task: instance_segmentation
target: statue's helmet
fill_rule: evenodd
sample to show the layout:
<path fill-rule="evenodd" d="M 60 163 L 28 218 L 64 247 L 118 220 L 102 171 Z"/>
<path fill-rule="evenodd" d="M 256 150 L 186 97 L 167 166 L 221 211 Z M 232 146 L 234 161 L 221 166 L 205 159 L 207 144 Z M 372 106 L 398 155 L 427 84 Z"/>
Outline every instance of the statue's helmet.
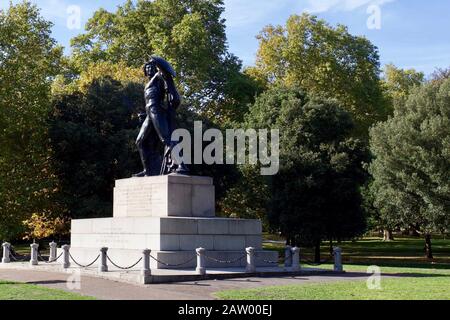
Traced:
<path fill-rule="evenodd" d="M 146 76 L 150 76 L 156 73 L 156 67 L 158 67 L 162 72 L 172 76 L 172 77 L 176 77 L 176 73 L 171 65 L 171 64 L 161 57 L 154 55 L 153 54 L 150 58 L 149 62 L 144 66 L 144 71 Z"/>

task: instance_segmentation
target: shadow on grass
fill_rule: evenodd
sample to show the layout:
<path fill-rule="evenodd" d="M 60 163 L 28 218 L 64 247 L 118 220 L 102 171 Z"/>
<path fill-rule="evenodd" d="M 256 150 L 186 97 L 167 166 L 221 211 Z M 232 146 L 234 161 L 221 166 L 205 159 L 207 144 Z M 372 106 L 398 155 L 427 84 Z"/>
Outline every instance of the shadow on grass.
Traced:
<path fill-rule="evenodd" d="M 27 282 L 24 284 L 37 285 L 42 285 L 59 284 L 66 283 L 66 281 L 60 280 L 45 280 L 41 281 L 33 281 Z"/>
<path fill-rule="evenodd" d="M 19 286 L 24 285 L 44 285 L 57 284 L 66 283 L 66 281 L 60 280 L 45 280 L 41 281 L 37 281 L 21 282 L 4 281 L 0 281 L 0 285 L 15 285 Z"/>

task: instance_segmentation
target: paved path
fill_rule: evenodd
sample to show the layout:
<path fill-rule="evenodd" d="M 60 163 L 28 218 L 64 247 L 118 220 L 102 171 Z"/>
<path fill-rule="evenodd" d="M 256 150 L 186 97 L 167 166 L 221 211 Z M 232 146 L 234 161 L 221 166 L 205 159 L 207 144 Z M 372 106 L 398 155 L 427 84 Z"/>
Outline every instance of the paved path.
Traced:
<path fill-rule="evenodd" d="M 368 275 L 359 273 L 348 273 L 344 275 L 333 275 L 311 276 L 276 278 L 258 278 L 219 280 L 165 284 L 155 284 L 144 286 L 121 283 L 103 279 L 84 276 L 81 277 L 81 289 L 72 291 L 73 292 L 88 296 L 92 296 L 104 300 L 205 300 L 214 299 L 212 294 L 217 291 L 237 289 L 242 289 L 266 286 L 285 285 L 301 284 L 323 282 L 357 280 L 366 280 Z M 70 291 L 67 287 L 68 274 L 38 271 L 16 270 L 1 270 L 0 272 L 0 279 L 40 285 L 50 288 Z"/>

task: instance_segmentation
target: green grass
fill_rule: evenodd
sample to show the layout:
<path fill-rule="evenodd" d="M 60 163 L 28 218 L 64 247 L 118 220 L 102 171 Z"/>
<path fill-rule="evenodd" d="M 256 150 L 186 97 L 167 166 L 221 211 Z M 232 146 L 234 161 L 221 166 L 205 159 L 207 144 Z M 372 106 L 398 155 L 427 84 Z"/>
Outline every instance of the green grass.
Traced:
<path fill-rule="evenodd" d="M 12 282 L 4 281 L 0 281 L 0 300 L 94 300 L 94 298 L 80 295 L 74 293 L 66 292 L 61 290 L 51 289 L 35 285 Z"/>
<path fill-rule="evenodd" d="M 382 277 L 381 284 L 382 290 L 369 290 L 366 281 L 358 280 L 333 281 L 321 283 L 307 283 L 289 286 L 265 287 L 253 289 L 226 291 L 216 293 L 216 298 L 228 300 L 450 300 L 450 240 L 440 239 L 435 239 L 432 244 L 435 258 L 431 261 L 425 258 L 423 253 L 424 241 L 418 238 L 401 237 L 391 242 L 384 242 L 378 238 L 366 238 L 356 241 L 343 242 L 335 245 L 340 246 L 343 251 L 344 270 L 350 272 L 358 272 L 366 274 L 368 266 L 375 265 L 380 267 L 383 275 L 397 276 L 396 278 L 388 277 Z M 263 247 L 267 250 L 274 250 L 279 251 L 282 261 L 284 253 L 284 247 L 283 243 L 266 242 Z M 302 257 L 312 261 L 313 255 L 312 248 L 301 248 Z M 322 258 L 329 256 L 329 247 L 325 245 L 321 248 Z M 319 268 L 328 269 L 333 269 L 333 264 L 324 264 Z M 280 240 L 272 237 L 264 237 L 268 240 Z"/>
<path fill-rule="evenodd" d="M 450 300 L 450 274 L 446 275 L 427 275 L 420 276 L 390 279 L 381 279 L 381 290 L 369 290 L 365 281 L 343 281 L 326 283 L 271 287 L 244 290 L 226 291 L 220 292 L 215 294 L 217 298 L 227 300 Z"/>
<path fill-rule="evenodd" d="M 343 262 L 348 265 L 375 265 L 393 267 L 411 267 L 422 268 L 445 269 L 450 269 L 450 240 L 440 239 L 434 239 L 432 243 L 434 258 L 432 261 L 425 258 L 423 250 L 424 244 L 424 240 L 420 238 L 400 237 L 394 241 L 388 242 L 383 242 L 380 238 L 368 237 L 357 241 L 348 241 L 333 245 L 342 247 L 343 257 Z M 263 247 L 267 250 L 278 250 L 283 257 L 284 253 L 284 245 L 277 243 L 265 243 Z M 313 250 L 310 248 L 301 248 L 302 256 L 309 260 L 313 260 Z M 325 258 L 329 256 L 329 248 L 325 242 L 321 249 L 322 256 Z"/>

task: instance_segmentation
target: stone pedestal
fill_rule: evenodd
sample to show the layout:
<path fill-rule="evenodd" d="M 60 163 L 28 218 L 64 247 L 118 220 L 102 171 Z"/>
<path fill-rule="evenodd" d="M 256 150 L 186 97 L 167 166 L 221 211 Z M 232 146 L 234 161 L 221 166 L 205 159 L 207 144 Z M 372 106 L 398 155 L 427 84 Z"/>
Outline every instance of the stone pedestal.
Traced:
<path fill-rule="evenodd" d="M 114 190 L 114 217 L 211 217 L 215 217 L 215 190 L 212 178 L 206 177 L 197 177 L 178 175 L 168 175 L 164 176 L 118 180 Z"/>
<path fill-rule="evenodd" d="M 153 257 L 164 263 L 151 259 L 151 268 L 192 268 L 196 266 L 196 249 L 205 248 L 205 254 L 214 259 L 205 259 L 205 267 L 245 267 L 246 259 L 236 260 L 245 255 L 245 248 L 254 247 L 261 259 L 255 262 L 257 266 L 270 266 L 262 261 L 277 260 L 277 252 L 262 252 L 262 231 L 261 220 L 252 220 L 215 218 L 215 203 L 213 182 L 211 178 L 176 175 L 165 176 L 117 180 L 114 192 L 114 218 L 73 220 L 71 232 L 71 255 L 81 263 L 90 263 L 98 254 L 99 248 L 108 247 L 108 255 L 114 262 L 123 266 L 129 266 L 140 258 L 144 249 L 150 249 Z M 226 266 L 213 260 L 234 261 Z M 165 265 L 176 265 L 192 259 L 189 263 L 174 267 Z"/>

